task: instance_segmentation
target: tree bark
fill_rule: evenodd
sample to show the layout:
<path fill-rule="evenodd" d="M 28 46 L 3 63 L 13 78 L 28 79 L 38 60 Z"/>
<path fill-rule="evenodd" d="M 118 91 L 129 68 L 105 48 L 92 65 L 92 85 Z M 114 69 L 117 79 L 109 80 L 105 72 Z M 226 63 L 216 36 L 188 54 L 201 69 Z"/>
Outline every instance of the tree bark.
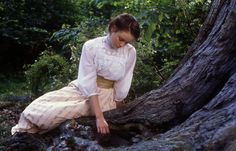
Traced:
<path fill-rule="evenodd" d="M 73 138 L 74 144 L 81 147 L 79 139 L 83 139 L 90 140 L 91 147 L 97 146 L 93 150 L 98 150 L 102 149 L 101 145 L 105 148 L 109 146 L 117 147 L 111 150 L 156 150 L 160 151 L 181 150 L 193 151 L 202 150 L 229 150 L 231 151 L 236 150 L 236 56 L 236 0 L 214 0 L 207 18 L 194 42 L 186 55 L 178 67 L 169 78 L 159 89 L 151 91 L 136 99 L 122 108 L 105 112 L 105 116 L 110 126 L 111 132 L 110 136 L 100 136 L 95 133 L 95 123 L 94 118 L 80 118 L 76 123 L 69 121 L 61 126 L 57 136 L 64 136 L 64 140 L 56 139 L 51 139 L 54 143 L 54 150 L 61 143 L 66 140 L 68 145 L 69 139 Z M 98 140 L 98 144 L 93 142 L 94 139 Z M 119 147 L 120 145 L 127 145 L 124 147 Z M 74 130 L 73 127 L 73 123 L 76 125 Z M 92 126 L 86 128 L 86 125 Z M 74 145 L 73 150 L 76 150 Z"/>
<path fill-rule="evenodd" d="M 210 151 L 219 151 L 223 150 L 230 151 L 236 151 L 236 88 L 236 73 L 231 76 L 231 77 L 220 92 L 207 104 L 197 111 L 190 116 L 186 121 L 179 125 L 164 133 L 153 136 L 150 140 L 134 145 L 130 147 L 124 147 L 113 149 L 116 150 L 139 150 L 172 151 L 172 150 L 197 151 L 197 150 L 201 151 L 205 150 Z"/>

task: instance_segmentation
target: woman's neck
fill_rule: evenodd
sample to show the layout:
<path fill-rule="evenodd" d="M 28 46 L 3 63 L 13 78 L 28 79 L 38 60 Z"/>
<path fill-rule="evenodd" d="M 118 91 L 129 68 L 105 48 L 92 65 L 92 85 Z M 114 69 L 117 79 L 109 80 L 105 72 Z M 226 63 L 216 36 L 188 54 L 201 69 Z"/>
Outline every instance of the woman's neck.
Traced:
<path fill-rule="evenodd" d="M 115 49 L 112 44 L 112 42 L 111 35 L 109 33 L 106 37 L 105 42 L 110 48 Z"/>

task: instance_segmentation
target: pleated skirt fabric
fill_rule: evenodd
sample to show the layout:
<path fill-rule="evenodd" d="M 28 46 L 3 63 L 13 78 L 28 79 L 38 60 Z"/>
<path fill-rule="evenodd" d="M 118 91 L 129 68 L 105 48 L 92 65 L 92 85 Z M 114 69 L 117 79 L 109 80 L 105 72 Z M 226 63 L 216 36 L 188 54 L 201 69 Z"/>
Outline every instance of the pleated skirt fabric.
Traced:
<path fill-rule="evenodd" d="M 63 122 L 69 119 L 73 119 L 78 118 L 84 116 L 90 116 L 94 114 L 88 99 L 82 95 L 78 88 L 71 82 L 69 85 L 61 89 L 47 93 L 33 101 L 31 104 L 29 104 L 21 114 L 18 124 L 12 128 L 11 133 L 20 132 L 37 133 L 42 134 L 58 126 Z M 98 88 L 99 94 L 98 96 L 101 109 L 104 112 L 116 108 L 116 104 L 114 100 L 114 95 L 113 88 L 106 89 L 104 88 Z"/>

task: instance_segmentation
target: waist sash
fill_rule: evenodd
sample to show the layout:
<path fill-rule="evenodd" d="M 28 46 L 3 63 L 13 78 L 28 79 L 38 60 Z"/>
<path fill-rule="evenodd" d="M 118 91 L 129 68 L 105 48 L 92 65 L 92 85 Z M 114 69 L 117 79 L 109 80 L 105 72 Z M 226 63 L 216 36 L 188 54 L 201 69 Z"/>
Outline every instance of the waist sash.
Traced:
<path fill-rule="evenodd" d="M 113 88 L 114 85 L 114 81 L 106 79 L 105 78 L 101 76 L 97 76 L 97 83 L 98 87 L 107 89 L 112 88 Z"/>

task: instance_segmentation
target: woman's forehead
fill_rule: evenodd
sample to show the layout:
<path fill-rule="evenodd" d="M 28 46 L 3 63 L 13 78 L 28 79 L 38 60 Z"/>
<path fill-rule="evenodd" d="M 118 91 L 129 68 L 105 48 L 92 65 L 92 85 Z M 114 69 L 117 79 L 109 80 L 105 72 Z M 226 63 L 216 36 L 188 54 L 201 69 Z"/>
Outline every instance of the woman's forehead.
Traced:
<path fill-rule="evenodd" d="M 121 31 L 118 33 L 120 38 L 121 38 L 127 42 L 130 42 L 134 40 L 135 39 L 133 35 L 128 31 Z"/>

